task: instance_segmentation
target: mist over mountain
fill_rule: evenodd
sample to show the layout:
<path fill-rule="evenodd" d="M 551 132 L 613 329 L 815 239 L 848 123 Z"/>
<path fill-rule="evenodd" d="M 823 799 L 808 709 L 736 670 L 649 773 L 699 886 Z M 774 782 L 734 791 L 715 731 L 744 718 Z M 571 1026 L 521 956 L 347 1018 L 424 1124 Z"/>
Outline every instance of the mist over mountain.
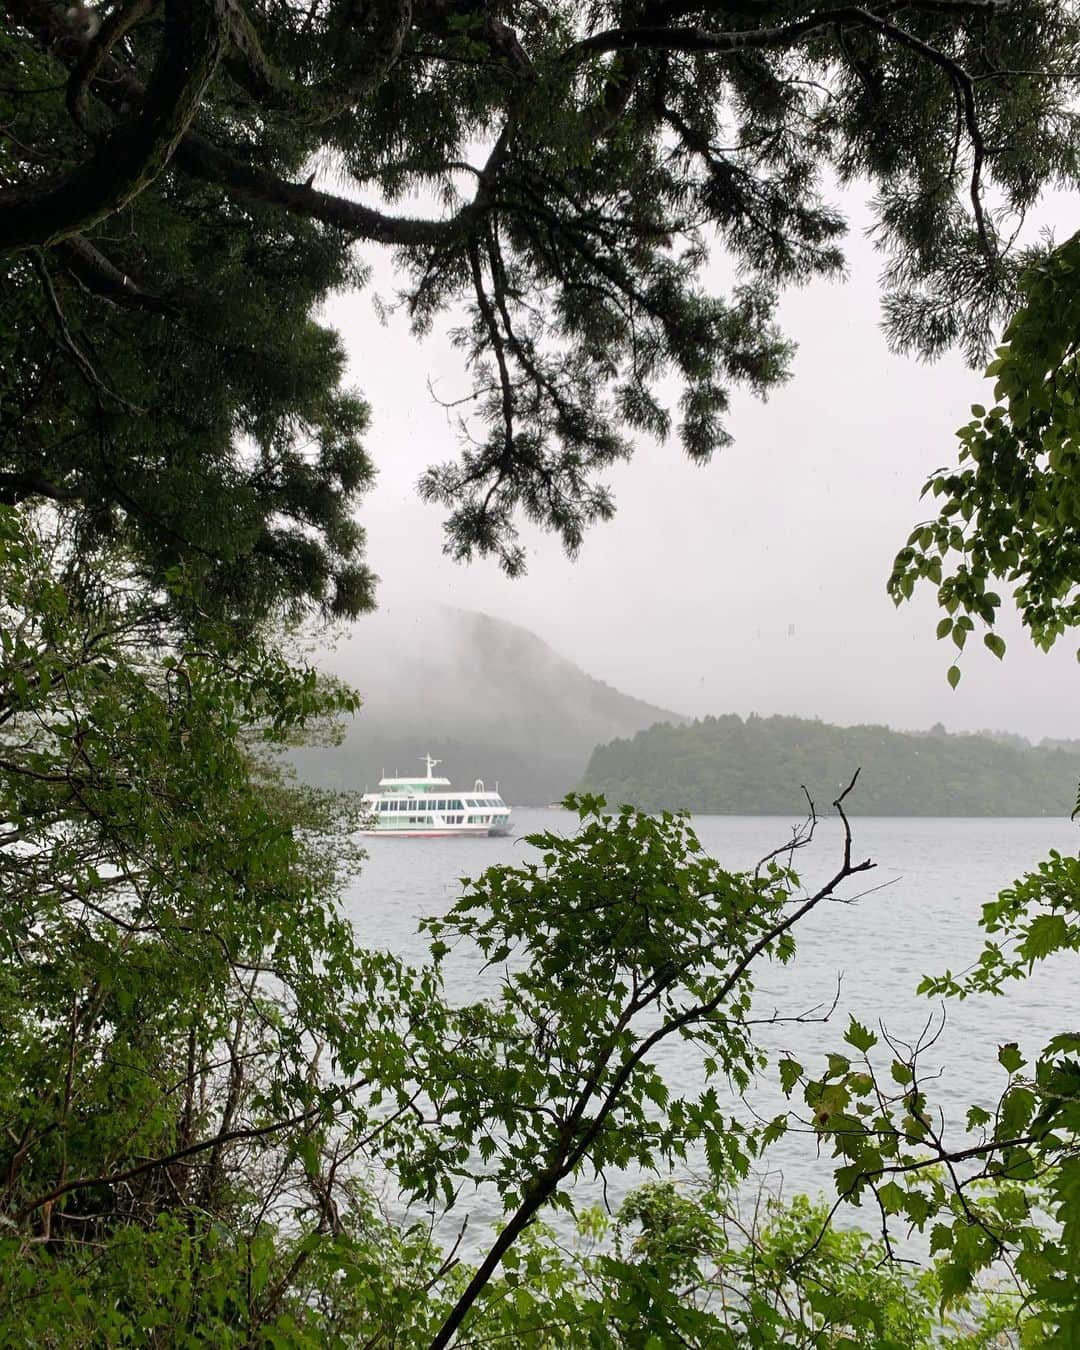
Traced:
<path fill-rule="evenodd" d="M 557 799 L 579 784 L 594 746 L 662 722 L 681 724 L 689 719 L 627 695 L 586 674 L 526 629 L 474 612 L 434 606 L 385 609 L 361 620 L 333 650 L 314 654 L 318 666 L 347 680 L 364 698 L 364 706 L 350 724 L 342 747 L 309 747 L 296 751 L 293 758 L 303 778 L 325 786 L 373 789 L 382 775 L 421 772 L 421 757 L 428 752 L 442 760 L 438 773 L 468 787 L 479 776 L 492 788 L 497 779 L 507 800 L 516 805 L 536 805 Z"/>

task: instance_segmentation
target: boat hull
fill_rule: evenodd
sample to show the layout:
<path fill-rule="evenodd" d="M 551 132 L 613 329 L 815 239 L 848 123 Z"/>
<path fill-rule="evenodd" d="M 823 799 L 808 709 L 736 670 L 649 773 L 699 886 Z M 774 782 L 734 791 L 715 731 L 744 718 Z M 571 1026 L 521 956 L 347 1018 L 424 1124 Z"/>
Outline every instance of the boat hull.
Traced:
<path fill-rule="evenodd" d="M 438 827 L 416 828 L 382 828 L 364 829 L 359 832 L 361 836 L 372 838 L 434 838 L 457 837 L 485 837 L 508 834 L 509 827 L 467 826 L 449 826 L 444 828 Z"/>

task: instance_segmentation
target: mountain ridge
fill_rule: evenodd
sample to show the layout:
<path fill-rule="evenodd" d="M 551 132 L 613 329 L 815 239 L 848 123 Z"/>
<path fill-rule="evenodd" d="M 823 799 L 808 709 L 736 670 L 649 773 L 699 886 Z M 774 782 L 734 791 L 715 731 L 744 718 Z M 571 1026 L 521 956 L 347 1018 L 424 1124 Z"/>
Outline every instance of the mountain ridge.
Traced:
<path fill-rule="evenodd" d="M 586 673 L 527 628 L 473 610 L 431 606 L 382 611 L 361 621 L 335 650 L 320 655 L 319 666 L 349 682 L 361 695 L 365 704 L 348 725 L 342 747 L 301 747 L 291 756 L 302 778 L 319 785 L 352 788 L 374 787 L 384 771 L 411 771 L 428 750 L 442 761 L 441 771 L 458 783 L 470 784 L 477 775 L 492 783 L 497 779 L 508 800 L 518 805 L 540 805 L 559 798 L 579 783 L 595 745 L 661 723 L 681 724 L 687 717 L 626 694 Z"/>

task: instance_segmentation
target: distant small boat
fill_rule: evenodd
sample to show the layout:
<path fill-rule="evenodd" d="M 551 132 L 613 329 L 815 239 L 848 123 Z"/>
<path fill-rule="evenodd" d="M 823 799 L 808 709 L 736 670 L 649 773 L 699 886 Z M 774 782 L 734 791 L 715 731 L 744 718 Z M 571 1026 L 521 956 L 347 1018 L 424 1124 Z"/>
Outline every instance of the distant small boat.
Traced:
<path fill-rule="evenodd" d="M 422 837 L 507 835 L 511 828 L 511 809 L 500 796 L 497 783 L 495 792 L 487 791 L 482 779 L 476 779 L 471 792 L 453 788 L 449 779 L 433 776 L 433 769 L 442 762 L 428 755 L 423 758 L 426 768 L 426 776 L 384 777 L 379 781 L 379 792 L 363 794 L 362 801 L 369 821 L 360 831 L 364 836 Z"/>

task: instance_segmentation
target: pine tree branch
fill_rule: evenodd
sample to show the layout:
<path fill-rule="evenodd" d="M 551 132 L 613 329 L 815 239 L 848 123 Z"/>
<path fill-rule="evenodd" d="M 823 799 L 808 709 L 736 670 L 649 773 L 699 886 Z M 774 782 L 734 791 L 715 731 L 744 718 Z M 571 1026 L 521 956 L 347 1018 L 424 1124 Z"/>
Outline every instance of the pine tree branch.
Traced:
<path fill-rule="evenodd" d="M 69 271 L 86 289 L 123 307 L 173 316 L 179 312 L 177 306 L 140 288 L 131 277 L 116 266 L 81 235 L 73 235 L 61 242 L 55 250 Z"/>
<path fill-rule="evenodd" d="M 142 191 L 165 166 L 196 112 L 221 57 L 227 34 L 227 0 L 167 0 L 164 37 L 142 107 L 102 140 L 93 156 L 51 182 L 26 184 L 0 190 L 0 253 L 51 244 L 87 229 L 119 209 Z M 8 3 L 4 8 L 18 12 L 21 6 Z"/>
<path fill-rule="evenodd" d="M 699 27 L 674 27 L 665 24 L 617 27 L 599 32 L 572 45 L 563 55 L 563 62 L 574 64 L 591 55 L 640 50 L 656 50 L 711 53 L 720 55 L 788 47 L 800 42 L 826 35 L 838 25 L 857 27 L 873 25 L 872 21 L 905 11 L 944 15 L 995 14 L 1014 8 L 1017 0 L 883 0 L 879 3 L 864 8 L 848 5 L 819 9 L 789 23 L 770 27 L 712 30 Z"/>
<path fill-rule="evenodd" d="M 75 341 L 68 325 L 43 255 L 38 248 L 31 252 L 31 263 L 40 281 L 56 326 L 58 338 L 62 347 L 67 351 L 85 380 L 98 395 L 106 397 L 130 412 L 144 412 L 107 386 L 97 373 L 92 363 Z"/>
<path fill-rule="evenodd" d="M 128 4 L 118 8 L 109 16 L 97 34 L 91 39 L 69 79 L 65 96 L 66 105 L 73 120 L 83 130 L 89 132 L 88 107 L 90 88 L 115 44 L 155 8 L 158 0 L 129 0 Z"/>

